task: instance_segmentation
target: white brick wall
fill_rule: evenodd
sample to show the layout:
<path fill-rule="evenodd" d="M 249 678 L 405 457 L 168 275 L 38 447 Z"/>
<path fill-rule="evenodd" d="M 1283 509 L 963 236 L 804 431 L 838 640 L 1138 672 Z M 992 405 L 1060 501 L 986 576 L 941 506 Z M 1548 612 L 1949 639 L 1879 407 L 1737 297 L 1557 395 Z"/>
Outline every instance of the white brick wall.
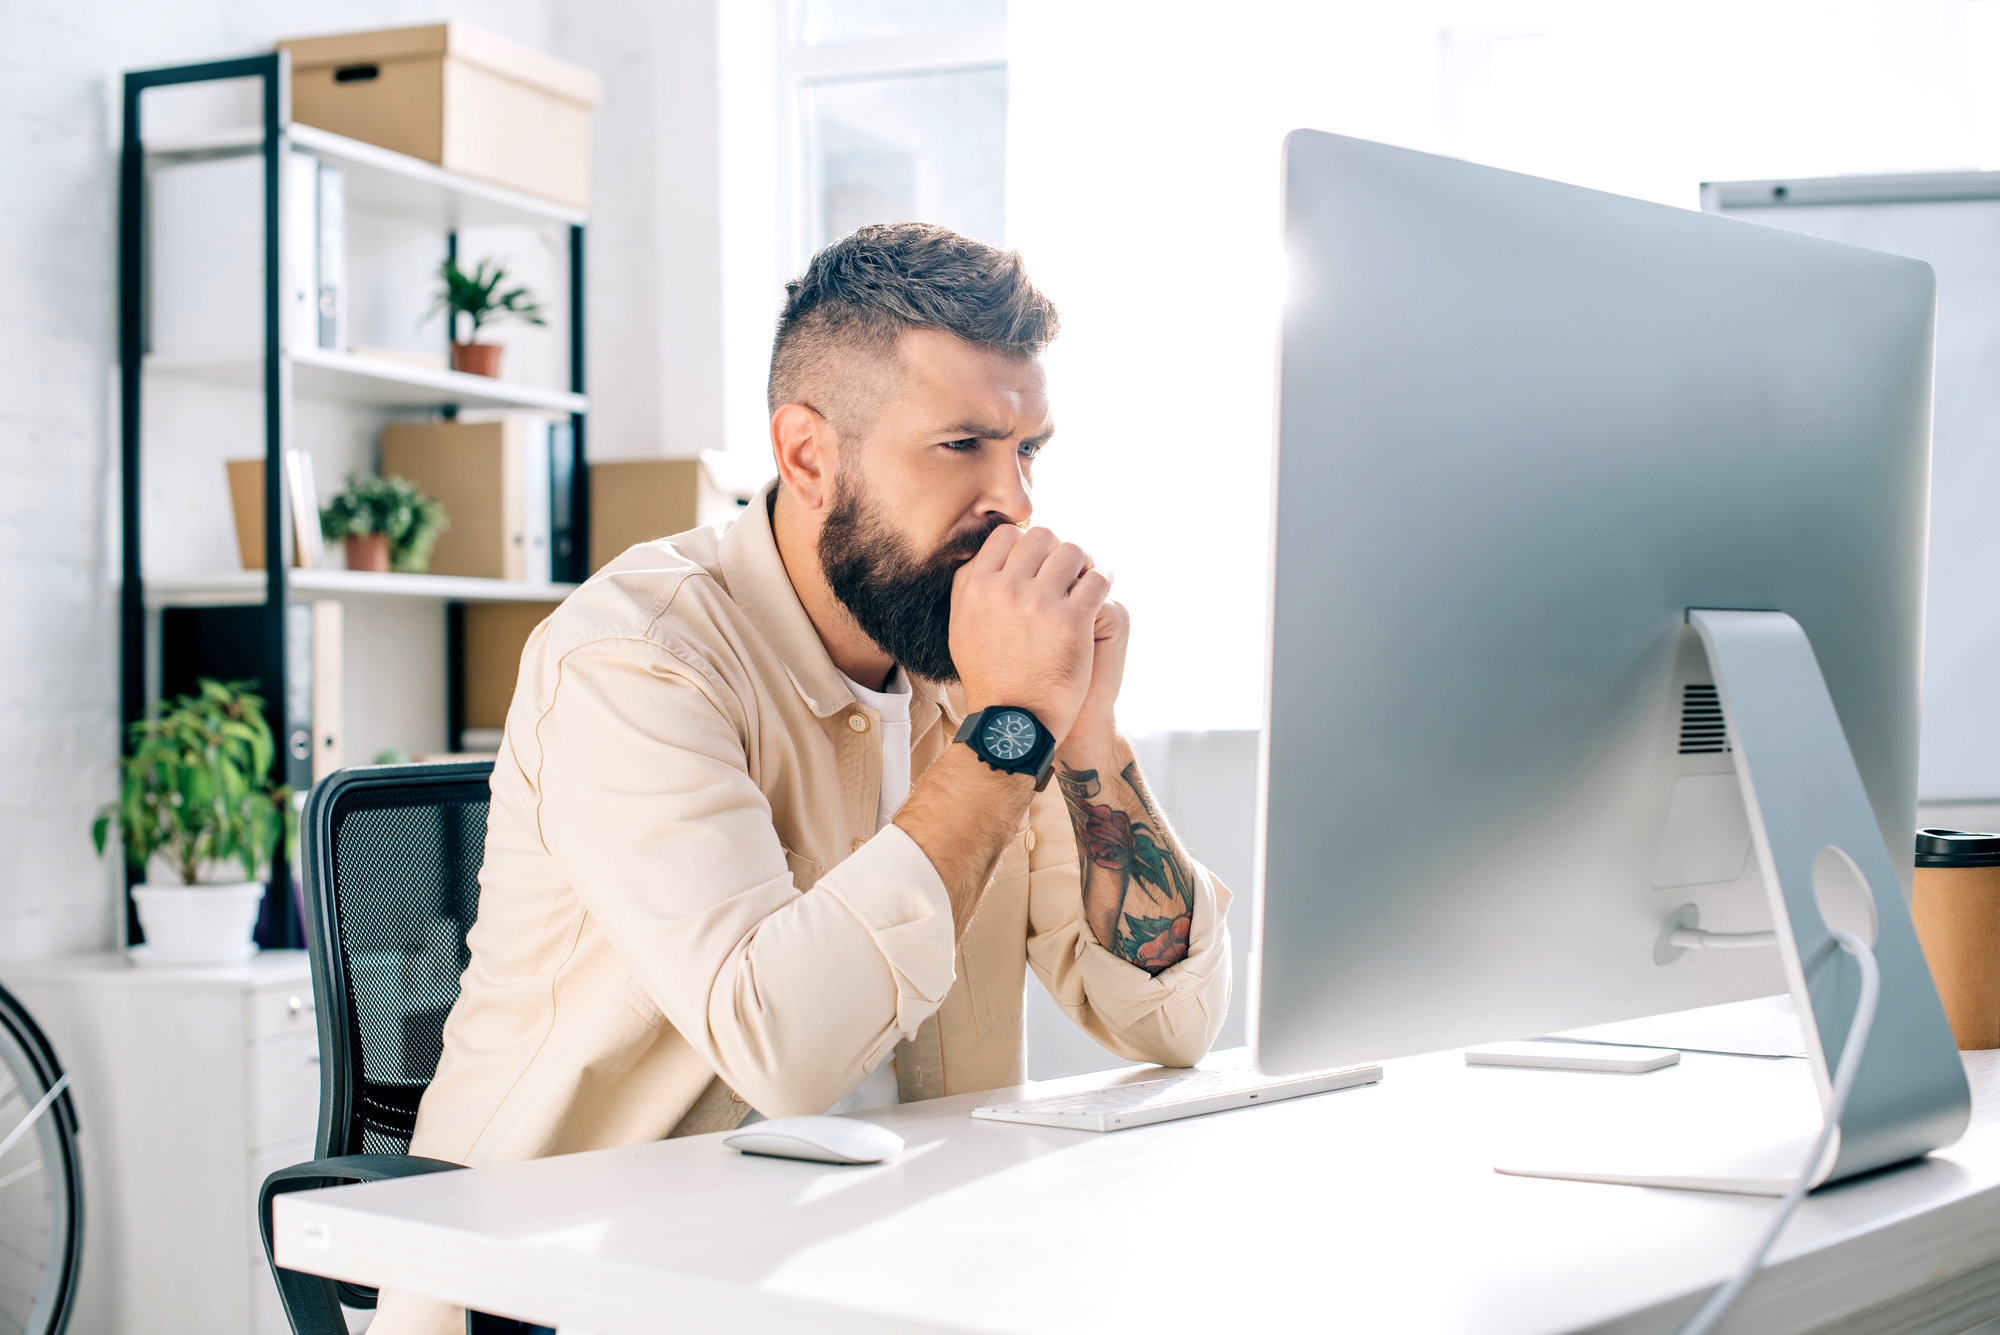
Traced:
<path fill-rule="evenodd" d="M 714 118 L 691 125 L 685 98 L 648 95 L 642 85 L 667 73 L 675 90 L 714 88 L 714 0 L 642 6 L 610 0 L 210 0 L 170 5 L 151 0 L 8 0 L 0 64 L 0 518 L 0 957 L 36 957 L 111 944 L 116 926 L 116 877 L 93 856 L 88 837 L 93 810 L 112 793 L 118 705 L 115 550 L 116 159 L 122 70 L 252 54 L 282 36 L 418 24 L 452 17 L 589 64 L 642 9 L 652 12 L 642 37 L 663 64 L 628 60 L 609 70 L 597 144 L 621 170 L 597 175 L 598 216 L 609 225 L 590 255 L 591 328 L 619 331 L 618 352 L 590 381 L 608 427 L 602 456 L 689 453 L 711 443 L 721 417 L 716 370 L 677 359 L 674 376 L 662 372 L 672 353 L 714 344 L 718 313 L 705 286 L 715 270 Z M 665 235 L 684 246 L 670 267 L 648 257 Z M 626 129 L 619 108 L 639 102 L 646 123 Z"/>

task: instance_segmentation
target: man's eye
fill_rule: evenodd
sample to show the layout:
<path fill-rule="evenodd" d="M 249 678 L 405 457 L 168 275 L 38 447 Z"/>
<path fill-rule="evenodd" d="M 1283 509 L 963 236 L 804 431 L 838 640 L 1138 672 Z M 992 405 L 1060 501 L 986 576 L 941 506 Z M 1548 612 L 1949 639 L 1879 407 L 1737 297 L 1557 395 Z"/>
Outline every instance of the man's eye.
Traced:
<path fill-rule="evenodd" d="M 1019 448 L 1020 455 L 1029 459 L 1036 458 L 1043 448 L 1043 444 L 1036 442 L 1023 442 Z"/>
<path fill-rule="evenodd" d="M 958 452 L 977 450 L 980 441 L 976 438 L 967 438 L 959 440 L 944 442 L 945 448 Z"/>

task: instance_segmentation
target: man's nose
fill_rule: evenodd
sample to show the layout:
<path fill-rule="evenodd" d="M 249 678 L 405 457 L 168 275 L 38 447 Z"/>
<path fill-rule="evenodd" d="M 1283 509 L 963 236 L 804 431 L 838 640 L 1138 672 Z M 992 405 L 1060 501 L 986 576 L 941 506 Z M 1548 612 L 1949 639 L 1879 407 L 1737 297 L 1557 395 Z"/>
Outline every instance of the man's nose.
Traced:
<path fill-rule="evenodd" d="M 1021 457 L 1017 451 L 1009 450 L 1004 452 L 995 451 L 997 457 L 985 480 L 986 485 L 980 508 L 981 514 L 1000 515 L 1009 523 L 1021 525 L 1029 522 L 1033 509 L 1030 486 Z"/>

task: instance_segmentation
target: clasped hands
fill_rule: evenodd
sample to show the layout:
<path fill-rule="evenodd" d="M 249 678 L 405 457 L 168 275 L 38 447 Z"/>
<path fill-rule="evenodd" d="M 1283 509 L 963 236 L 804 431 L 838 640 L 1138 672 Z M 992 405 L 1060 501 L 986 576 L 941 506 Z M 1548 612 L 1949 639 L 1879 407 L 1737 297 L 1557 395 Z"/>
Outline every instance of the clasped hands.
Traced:
<path fill-rule="evenodd" d="M 1122 678 L 1131 622 L 1125 607 L 1109 598 L 1113 580 L 1077 544 L 1061 541 L 1047 528 L 1022 529 L 1010 524 L 995 528 L 976 555 L 955 573 L 948 642 L 972 713 L 991 705 L 1015 705 L 1032 711 L 1063 748 L 1115 736 L 1114 706 Z"/>

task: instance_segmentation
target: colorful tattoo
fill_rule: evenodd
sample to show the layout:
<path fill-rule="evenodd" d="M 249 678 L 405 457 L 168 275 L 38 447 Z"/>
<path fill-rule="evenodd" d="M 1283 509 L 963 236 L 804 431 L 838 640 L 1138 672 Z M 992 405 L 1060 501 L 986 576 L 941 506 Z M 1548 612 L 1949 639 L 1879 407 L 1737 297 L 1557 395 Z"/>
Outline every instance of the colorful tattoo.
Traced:
<path fill-rule="evenodd" d="M 1109 912 L 1090 924 L 1109 950 L 1155 976 L 1187 957 L 1194 895 L 1192 873 L 1154 804 L 1135 763 L 1127 765 L 1119 776 L 1144 818 L 1139 820 L 1118 807 L 1099 801 L 1104 789 L 1097 771 L 1060 767 L 1057 778 L 1066 799 L 1079 850 L 1080 872 L 1088 916 L 1094 877 L 1115 876 Z"/>

